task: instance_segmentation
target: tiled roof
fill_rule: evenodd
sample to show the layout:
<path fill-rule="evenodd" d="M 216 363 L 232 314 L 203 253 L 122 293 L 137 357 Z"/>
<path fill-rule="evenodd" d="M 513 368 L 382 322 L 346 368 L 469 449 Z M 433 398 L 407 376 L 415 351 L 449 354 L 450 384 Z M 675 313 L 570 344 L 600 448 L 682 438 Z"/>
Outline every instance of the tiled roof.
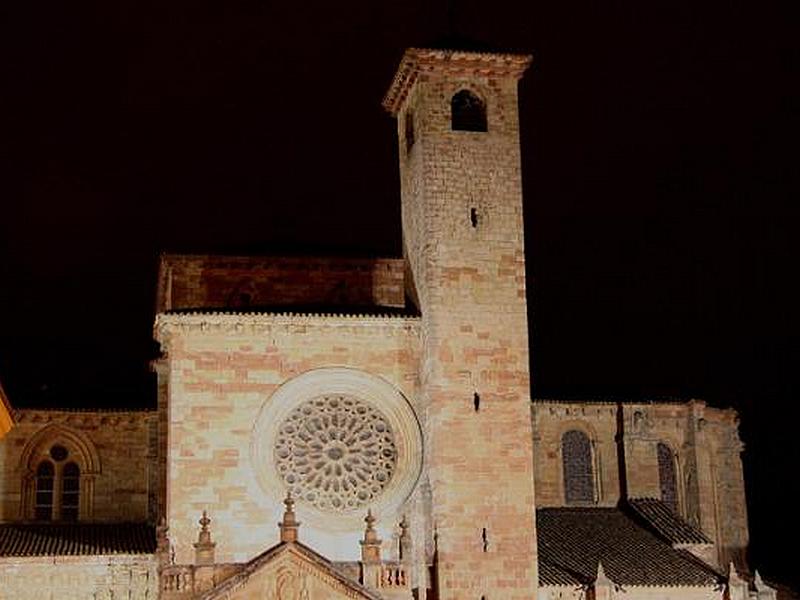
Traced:
<path fill-rule="evenodd" d="M 627 501 L 630 507 L 635 515 L 641 518 L 668 541 L 673 544 L 709 544 L 713 543 L 704 534 L 678 516 L 662 501 L 654 498 L 638 498 Z"/>
<path fill-rule="evenodd" d="M 147 554 L 155 552 L 156 540 L 154 528 L 150 525 L 141 523 L 89 524 L 85 523 L 65 524 L 26 524 L 0 524 L 0 557 L 51 556 L 129 554 Z"/>
<path fill-rule="evenodd" d="M 597 572 L 598 561 L 602 561 L 605 572 L 612 581 L 621 585 L 658 586 L 709 586 L 718 583 L 720 576 L 685 550 L 675 549 L 667 542 L 638 524 L 617 508 L 570 508 L 544 508 L 537 510 L 537 518 L 540 585 L 585 585 L 593 582 Z"/>

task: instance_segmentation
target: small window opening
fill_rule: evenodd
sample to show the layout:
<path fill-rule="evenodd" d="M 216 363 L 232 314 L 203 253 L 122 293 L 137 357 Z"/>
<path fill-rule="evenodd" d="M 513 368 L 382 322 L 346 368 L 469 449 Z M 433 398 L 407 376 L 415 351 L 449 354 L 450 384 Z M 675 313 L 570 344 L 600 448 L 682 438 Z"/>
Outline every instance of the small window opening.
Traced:
<path fill-rule="evenodd" d="M 473 228 L 477 228 L 478 222 L 478 218 L 477 209 L 473 207 L 473 208 L 470 209 L 470 218 L 471 224 Z"/>
<path fill-rule="evenodd" d="M 53 509 L 54 477 L 55 472 L 53 464 L 48 461 L 43 461 L 37 468 L 36 475 L 35 498 L 35 505 L 34 516 L 36 520 L 48 521 L 52 519 Z"/>
<path fill-rule="evenodd" d="M 405 137 L 406 153 L 410 152 L 415 142 L 414 127 L 413 112 L 409 110 L 406 112 L 405 119 Z"/>
<path fill-rule="evenodd" d="M 58 444 L 53 446 L 50 450 L 50 454 L 51 458 L 57 462 L 60 462 L 66 459 L 68 455 L 68 450 L 63 446 Z"/>
<path fill-rule="evenodd" d="M 61 519 L 67 521 L 77 521 L 79 509 L 80 470 L 77 464 L 70 462 L 65 465 L 62 474 L 61 507 Z"/>
<path fill-rule="evenodd" d="M 476 412 L 478 412 L 480 408 L 480 395 L 476 392 L 474 392 L 473 400 L 475 413 Z"/>
<path fill-rule="evenodd" d="M 468 90 L 461 90 L 454 95 L 451 100 L 451 129 L 455 131 L 487 132 L 487 127 L 486 108 L 484 102 L 476 95 Z"/>
<path fill-rule="evenodd" d="M 487 529 L 484 527 L 482 530 L 482 546 L 483 552 L 488 552 L 488 538 Z"/>

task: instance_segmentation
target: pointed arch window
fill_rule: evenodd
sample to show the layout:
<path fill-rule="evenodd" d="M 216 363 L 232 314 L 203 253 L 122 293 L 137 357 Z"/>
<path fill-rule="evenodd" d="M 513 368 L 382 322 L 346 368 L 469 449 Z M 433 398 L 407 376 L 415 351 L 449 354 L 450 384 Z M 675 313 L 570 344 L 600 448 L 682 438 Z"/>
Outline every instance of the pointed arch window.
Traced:
<path fill-rule="evenodd" d="M 92 519 L 94 514 L 94 491 L 96 479 L 101 472 L 100 457 L 93 442 L 85 433 L 60 424 L 52 424 L 38 431 L 30 438 L 20 454 L 18 468 L 21 476 L 20 489 L 19 518 L 26 520 L 49 521 L 76 521 Z"/>
<path fill-rule="evenodd" d="M 583 504 L 595 502 L 594 477 L 591 442 L 587 434 L 579 430 L 571 430 L 564 433 L 562 437 L 562 451 L 563 473 L 565 500 L 566 504 Z"/>
<path fill-rule="evenodd" d="M 455 131 L 487 132 L 486 104 L 477 95 L 470 91 L 465 89 L 458 92 L 451 98 L 451 129 Z"/>
<path fill-rule="evenodd" d="M 35 520 L 40 521 L 60 520 L 65 521 L 77 521 L 80 514 L 81 469 L 75 461 L 70 459 L 69 451 L 62 444 L 55 444 L 49 449 L 48 458 L 42 459 L 36 468 L 35 479 L 34 509 L 33 514 Z"/>
<path fill-rule="evenodd" d="M 674 454 L 670 447 L 663 443 L 657 443 L 658 470 L 661 500 L 672 509 L 671 510 L 677 514 L 678 510 L 678 496 L 676 470 L 676 463 Z"/>

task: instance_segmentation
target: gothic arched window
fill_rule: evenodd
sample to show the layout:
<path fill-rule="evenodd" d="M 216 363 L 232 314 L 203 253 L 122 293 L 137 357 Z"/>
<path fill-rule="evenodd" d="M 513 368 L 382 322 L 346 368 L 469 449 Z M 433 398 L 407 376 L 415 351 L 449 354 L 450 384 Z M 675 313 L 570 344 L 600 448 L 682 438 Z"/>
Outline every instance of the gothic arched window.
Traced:
<path fill-rule="evenodd" d="M 479 97 L 469 90 L 461 90 L 454 95 L 451 100 L 451 129 L 455 131 L 487 132 L 486 105 Z"/>
<path fill-rule="evenodd" d="M 594 479 L 591 442 L 588 436 L 580 430 L 571 430 L 564 433 L 562 437 L 562 454 L 565 503 L 570 504 L 594 503 Z"/>
<path fill-rule="evenodd" d="M 53 513 L 54 485 L 55 479 L 55 472 L 54 465 L 50 462 L 46 460 L 40 463 L 36 469 L 35 484 L 35 495 L 34 516 L 36 520 L 51 520 Z"/>
<path fill-rule="evenodd" d="M 675 456 L 671 449 L 665 443 L 658 443 L 657 447 L 658 469 L 661 500 L 671 508 L 676 514 L 678 511 L 678 502 L 677 481 L 675 463 Z"/>
<path fill-rule="evenodd" d="M 48 457 L 43 459 L 38 465 L 35 472 L 34 519 L 44 521 L 54 520 L 77 521 L 80 513 L 80 504 L 81 470 L 78 464 L 70 458 L 70 453 L 64 445 L 56 444 L 49 449 Z"/>

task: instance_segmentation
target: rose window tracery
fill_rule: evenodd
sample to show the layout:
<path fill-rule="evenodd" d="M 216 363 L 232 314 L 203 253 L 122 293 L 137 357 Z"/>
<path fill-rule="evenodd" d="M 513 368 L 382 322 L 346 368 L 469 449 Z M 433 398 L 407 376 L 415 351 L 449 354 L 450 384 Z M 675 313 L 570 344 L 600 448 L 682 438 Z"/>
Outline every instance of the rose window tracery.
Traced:
<path fill-rule="evenodd" d="M 386 417 L 372 405 L 350 395 L 325 395 L 306 401 L 292 410 L 279 426 L 274 446 L 274 460 L 279 475 L 295 496 L 325 512 L 347 512 L 357 510 L 372 503 L 382 492 L 391 480 L 396 468 L 397 450 L 393 431 Z"/>

